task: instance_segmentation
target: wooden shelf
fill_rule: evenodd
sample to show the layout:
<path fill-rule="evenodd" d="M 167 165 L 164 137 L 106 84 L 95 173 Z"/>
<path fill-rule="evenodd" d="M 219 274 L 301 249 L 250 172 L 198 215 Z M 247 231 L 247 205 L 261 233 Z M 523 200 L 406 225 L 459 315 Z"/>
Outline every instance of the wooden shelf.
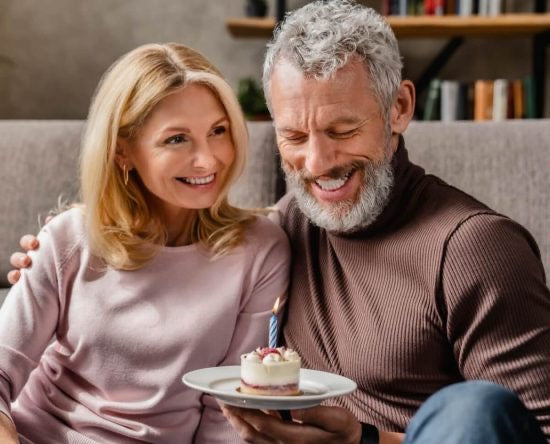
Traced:
<path fill-rule="evenodd" d="M 226 25 L 230 33 L 233 37 L 244 38 L 258 37 L 265 38 L 271 38 L 275 25 L 275 19 L 270 17 L 266 18 L 230 18 L 226 20 Z"/>
<path fill-rule="evenodd" d="M 389 16 L 385 18 L 394 31 L 397 38 L 432 37 L 443 37 L 464 36 L 469 37 L 530 35 L 550 30 L 550 13 L 544 14 L 504 14 L 496 16 L 472 16 L 466 17 L 447 15 L 449 16 Z M 232 36 L 237 37 L 252 37 L 271 38 L 275 23 L 275 18 L 230 18 L 225 22 Z"/>

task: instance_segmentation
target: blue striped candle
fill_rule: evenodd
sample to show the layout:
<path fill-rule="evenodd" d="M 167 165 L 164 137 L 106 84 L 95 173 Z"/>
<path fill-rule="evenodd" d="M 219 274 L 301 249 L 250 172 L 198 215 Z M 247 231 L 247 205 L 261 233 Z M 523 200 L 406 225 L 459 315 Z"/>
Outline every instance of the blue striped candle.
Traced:
<path fill-rule="evenodd" d="M 277 326 L 277 315 L 279 303 L 279 299 L 278 297 L 272 310 L 272 315 L 270 319 L 269 330 L 269 348 L 276 348 L 277 346 L 278 329 Z"/>

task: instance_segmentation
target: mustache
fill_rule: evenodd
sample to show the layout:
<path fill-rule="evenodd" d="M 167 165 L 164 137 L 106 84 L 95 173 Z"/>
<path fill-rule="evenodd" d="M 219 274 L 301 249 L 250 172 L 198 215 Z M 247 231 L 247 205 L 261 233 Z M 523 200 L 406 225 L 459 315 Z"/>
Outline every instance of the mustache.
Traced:
<path fill-rule="evenodd" d="M 340 178 L 351 171 L 368 168 L 372 168 L 374 166 L 374 162 L 363 160 L 357 160 L 348 164 L 336 166 L 327 171 L 322 174 L 323 177 L 327 177 L 331 179 L 336 179 Z M 294 169 L 288 162 L 284 161 L 282 163 L 282 168 L 287 176 L 292 176 L 293 179 L 298 179 L 307 182 L 313 182 L 322 176 L 315 176 L 305 169 Z"/>

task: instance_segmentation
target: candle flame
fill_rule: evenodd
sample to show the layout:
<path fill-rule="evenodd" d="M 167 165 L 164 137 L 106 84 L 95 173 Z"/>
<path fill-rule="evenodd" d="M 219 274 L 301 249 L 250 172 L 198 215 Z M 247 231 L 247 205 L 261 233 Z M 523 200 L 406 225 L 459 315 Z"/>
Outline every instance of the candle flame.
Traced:
<path fill-rule="evenodd" d="M 277 314 L 279 306 L 280 301 L 280 297 L 279 296 L 276 300 L 272 310 L 272 312 L 274 315 Z"/>

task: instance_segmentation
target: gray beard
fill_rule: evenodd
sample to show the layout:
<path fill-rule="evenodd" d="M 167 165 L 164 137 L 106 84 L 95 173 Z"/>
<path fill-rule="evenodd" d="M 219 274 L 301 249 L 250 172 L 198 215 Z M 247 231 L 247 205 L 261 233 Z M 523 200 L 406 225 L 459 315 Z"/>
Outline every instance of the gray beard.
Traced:
<path fill-rule="evenodd" d="M 361 230 L 371 225 L 378 217 L 386 206 L 394 183 L 394 178 L 390 159 L 386 159 L 382 164 L 366 163 L 363 169 L 364 182 L 361 186 L 358 199 L 349 200 L 321 205 L 309 192 L 306 183 L 302 177 L 305 173 L 291 170 L 283 164 L 288 188 L 293 191 L 300 209 L 312 223 L 330 232 L 341 233 L 348 233 Z"/>

